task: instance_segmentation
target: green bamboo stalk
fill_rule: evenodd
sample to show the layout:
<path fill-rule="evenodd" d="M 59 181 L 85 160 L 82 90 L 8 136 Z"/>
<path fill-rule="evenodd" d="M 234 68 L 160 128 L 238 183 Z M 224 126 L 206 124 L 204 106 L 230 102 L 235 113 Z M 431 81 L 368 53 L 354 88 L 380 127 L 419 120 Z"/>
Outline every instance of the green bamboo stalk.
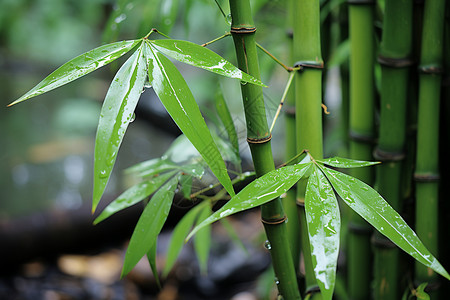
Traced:
<path fill-rule="evenodd" d="M 374 21 L 374 3 L 363 0 L 358 1 L 352 0 L 349 4 L 349 31 L 351 52 L 350 61 L 350 119 L 349 123 L 350 133 L 349 153 L 352 159 L 372 160 L 372 149 L 375 136 L 374 113 L 374 45 L 373 25 Z M 350 299 L 370 299 L 371 267 L 372 262 L 370 242 L 371 226 L 354 212 L 349 212 L 348 261 L 348 282 Z M 352 169 L 352 175 L 369 184 L 373 183 L 374 176 L 372 168 Z"/>
<path fill-rule="evenodd" d="M 300 255 L 300 244 L 299 221 L 299 217 L 297 212 L 296 197 L 296 190 L 294 186 L 288 191 L 283 199 L 283 204 L 289 222 L 287 224 L 288 238 L 290 242 L 294 265 L 298 274 Z M 285 132 L 286 136 L 285 141 L 285 157 L 286 161 L 292 159 L 297 153 L 295 126 L 296 128 L 295 113 L 295 99 L 294 90 L 292 87 L 287 96 L 284 107 L 285 117 Z M 289 0 L 287 4 L 287 9 L 288 13 L 287 18 L 288 29 L 287 33 L 289 38 L 289 57 L 290 65 L 293 65 L 294 60 L 292 36 L 293 18 L 293 13 L 289 13 L 293 11 L 294 0 Z"/>
<path fill-rule="evenodd" d="M 389 202 L 392 207 L 398 211 L 402 210 L 403 190 L 403 163 L 406 140 L 406 118 L 409 76 L 409 70 L 412 63 L 411 57 L 412 43 L 412 18 L 413 6 L 411 0 L 386 0 L 382 40 L 380 52 L 378 59 L 382 67 L 381 104 L 379 141 L 375 154 L 376 159 L 383 162 L 377 169 L 377 188 L 381 195 Z M 400 298 L 401 287 L 398 285 L 400 276 L 399 264 L 400 252 L 386 237 L 377 232 L 374 237 L 375 261 L 375 278 L 374 291 L 375 299 L 384 300 L 390 299 L 395 300 Z"/>
<path fill-rule="evenodd" d="M 448 116 L 450 113 L 450 5 L 447 4 L 446 9 L 444 36 L 444 74 L 442 82 L 442 103 L 443 109 L 441 110 L 442 116 Z M 443 209 L 440 209 L 440 228 L 447 228 L 447 221 L 450 217 L 450 203 L 443 196 L 441 200 L 443 203 Z M 448 143 L 441 143 L 441 151 L 440 151 L 443 162 L 441 165 L 441 169 L 449 170 L 450 166 L 450 157 L 447 155 L 442 155 L 449 153 L 450 149 Z M 442 118 L 441 125 L 442 131 L 440 137 L 441 140 L 450 140 L 450 118 Z M 443 253 L 449 253 L 450 249 L 450 241 L 445 235 L 441 234 L 440 237 L 440 247 Z M 441 293 L 441 295 L 448 295 L 450 292 L 450 287 L 448 284 L 443 286 Z M 450 257 L 446 254 L 442 259 L 443 265 L 450 265 Z M 448 182 L 450 179 L 450 175 L 444 172 L 442 178 L 442 182 Z M 441 186 L 441 195 L 445 193 L 445 187 Z"/>
<path fill-rule="evenodd" d="M 439 121 L 440 95 L 443 52 L 443 37 L 445 0 L 425 1 L 422 39 L 421 56 L 419 70 L 419 99 L 417 145 L 416 168 L 414 176 L 416 181 L 416 232 L 431 253 L 437 257 L 438 253 L 438 215 L 439 153 Z M 415 270 L 415 277 L 417 282 L 428 282 L 431 289 L 438 279 L 436 273 L 422 265 L 416 263 Z M 437 295 L 435 290 L 430 295 L 433 300 Z"/>
<path fill-rule="evenodd" d="M 322 125 L 322 76 L 323 62 L 321 57 L 320 36 L 320 4 L 318 0 L 299 0 L 294 2 L 294 26 L 293 30 L 294 38 L 294 53 L 296 61 L 296 65 L 302 67 L 295 79 L 296 135 L 297 153 L 305 149 L 309 150 L 312 156 L 316 158 L 323 158 Z M 309 239 L 307 230 L 305 210 L 304 206 L 305 188 L 305 182 L 301 181 L 298 185 L 297 198 L 299 209 L 301 244 L 305 268 L 306 291 L 318 291 L 312 263 Z"/>
<path fill-rule="evenodd" d="M 278 198 L 261 207 L 262 219 L 268 240 L 274 269 L 279 292 L 284 299 L 301 299 L 297 284 L 296 275 L 286 231 L 285 214 L 280 199 Z M 244 104 L 247 129 L 247 140 L 249 144 L 255 168 L 256 175 L 259 177 L 275 168 L 273 160 L 270 140 L 271 136 L 267 123 L 262 88 L 251 84 L 240 85 Z M 256 45 L 254 38 L 255 28 L 250 7 L 249 0 L 229 0 L 232 19 L 231 30 L 235 46 L 238 65 L 240 69 L 259 79 L 260 76 Z"/>

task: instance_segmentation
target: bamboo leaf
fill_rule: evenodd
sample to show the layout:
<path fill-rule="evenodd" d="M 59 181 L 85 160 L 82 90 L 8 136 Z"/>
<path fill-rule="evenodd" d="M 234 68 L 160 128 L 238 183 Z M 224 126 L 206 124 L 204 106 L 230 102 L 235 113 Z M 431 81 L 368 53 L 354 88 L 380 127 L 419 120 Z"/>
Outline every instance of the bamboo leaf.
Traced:
<path fill-rule="evenodd" d="M 207 226 L 199 230 L 194 238 L 194 247 L 199 263 L 201 273 L 206 275 L 207 271 L 207 265 L 211 243 L 211 226 Z M 210 216 L 211 212 L 211 207 L 207 204 L 201 211 L 199 215 L 197 221 L 197 225 L 203 221 Z"/>
<path fill-rule="evenodd" d="M 198 67 L 226 77 L 238 79 L 242 81 L 266 87 L 263 83 L 257 79 L 240 70 L 232 64 L 214 52 L 206 48 L 188 41 L 167 39 L 162 39 L 160 40 L 155 40 L 149 41 L 155 49 L 168 56 L 178 61 Z"/>
<path fill-rule="evenodd" d="M 155 242 L 150 248 L 150 249 L 147 254 L 147 258 L 151 269 L 155 279 L 157 285 L 160 290 L 162 287 L 160 281 L 156 263 L 157 247 L 157 240 L 155 240 Z"/>
<path fill-rule="evenodd" d="M 233 214 L 259 206 L 268 202 L 282 195 L 288 190 L 309 171 L 312 166 L 312 163 L 308 163 L 304 164 L 298 164 L 277 169 L 267 173 L 261 177 L 254 180 L 236 195 L 229 200 L 226 204 L 201 223 L 196 226 L 186 239 L 188 239 L 194 235 L 200 229 L 214 222 Z"/>
<path fill-rule="evenodd" d="M 324 300 L 330 300 L 332 299 L 336 278 L 336 269 L 339 250 L 340 230 L 340 217 L 338 203 L 332 187 L 322 172 L 316 166 L 314 171 L 309 178 L 306 191 L 305 202 L 305 207 L 308 231 L 309 236 L 312 260 L 315 276 Z"/>
<path fill-rule="evenodd" d="M 101 110 L 97 131 L 95 146 L 94 175 L 94 184 L 92 210 L 94 212 L 104 191 L 112 170 L 124 135 L 129 123 L 131 122 L 134 111 L 142 91 L 146 77 L 146 67 L 142 45 L 121 67 L 114 78 L 108 91 Z"/>
<path fill-rule="evenodd" d="M 121 276 L 122 277 L 129 273 L 143 256 L 148 253 L 154 244 L 156 243 L 157 237 L 161 230 L 168 216 L 172 202 L 175 190 L 178 184 L 178 177 L 173 177 L 155 193 L 147 205 L 138 221 L 131 238 L 126 252 L 124 264 Z"/>
<path fill-rule="evenodd" d="M 427 287 L 428 283 L 423 283 L 419 285 L 415 291 L 415 295 L 418 300 L 430 300 L 430 297 L 427 292 L 426 294 L 425 288 Z"/>
<path fill-rule="evenodd" d="M 171 172 L 154 178 L 144 181 L 133 186 L 128 189 L 106 207 L 98 217 L 94 220 L 94 224 L 97 224 L 119 211 L 136 204 L 152 194 L 171 177 L 175 174 L 175 172 Z"/>
<path fill-rule="evenodd" d="M 366 184 L 357 179 L 350 176 L 324 167 L 320 167 L 325 174 L 335 190 L 346 204 L 384 235 L 399 247 L 418 261 L 450 280 L 450 276 L 438 261 L 426 248 L 415 233 L 402 218 L 376 191 Z"/>
<path fill-rule="evenodd" d="M 231 181 L 224 162 L 207 126 L 193 97 L 186 83 L 181 75 L 174 65 L 165 57 L 146 44 L 146 55 L 149 67 L 149 79 L 156 93 L 167 110 L 176 123 L 201 155 L 219 181 L 231 196 L 235 195 Z"/>
<path fill-rule="evenodd" d="M 189 211 L 178 223 L 175 227 L 173 231 L 172 235 L 167 252 L 166 263 L 163 272 L 163 277 L 167 277 L 168 273 L 172 268 L 184 244 L 185 239 L 192 227 L 199 213 L 203 207 L 207 203 L 206 201 L 196 206 Z"/>
<path fill-rule="evenodd" d="M 363 161 L 350 159 L 346 158 L 337 157 L 333 157 L 331 158 L 316 160 L 316 161 L 320 163 L 334 167 L 341 168 L 353 168 L 370 166 L 375 165 L 381 163 L 379 162 Z"/>
<path fill-rule="evenodd" d="M 125 54 L 138 44 L 142 40 L 128 40 L 104 45 L 87 52 L 71 60 L 54 71 L 33 88 L 17 100 L 7 106 L 11 106 L 26 100 L 57 88 L 81 77 L 111 62 Z"/>

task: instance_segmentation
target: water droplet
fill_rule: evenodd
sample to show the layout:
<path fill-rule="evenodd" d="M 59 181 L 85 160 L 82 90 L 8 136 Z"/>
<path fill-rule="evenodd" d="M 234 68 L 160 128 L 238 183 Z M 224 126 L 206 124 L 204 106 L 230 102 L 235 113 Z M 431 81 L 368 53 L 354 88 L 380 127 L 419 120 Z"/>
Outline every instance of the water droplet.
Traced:
<path fill-rule="evenodd" d="M 247 83 L 248 82 L 242 81 L 240 81 L 241 85 L 246 85 Z"/>
<path fill-rule="evenodd" d="M 148 82 L 147 81 L 144 85 L 144 88 L 148 88 L 146 89 L 151 88 L 152 88 L 152 85 Z"/>
<path fill-rule="evenodd" d="M 131 123 L 132 122 L 136 119 L 136 117 L 135 113 L 133 113 L 129 122 Z"/>
<path fill-rule="evenodd" d="M 267 250 L 271 250 L 271 245 L 269 241 L 267 239 L 264 244 L 264 246 Z"/>
<path fill-rule="evenodd" d="M 106 170 L 101 170 L 103 171 L 100 171 L 99 177 L 102 178 L 106 178 L 108 175 Z"/>
<path fill-rule="evenodd" d="M 123 21 L 127 18 L 125 14 L 122 14 L 120 15 L 114 19 L 114 22 L 117 24 L 121 23 Z"/>
<path fill-rule="evenodd" d="M 229 14 L 226 16 L 226 20 L 229 25 L 231 25 L 232 21 L 232 17 L 231 14 Z"/>
<path fill-rule="evenodd" d="M 276 277 L 274 277 L 274 280 L 276 284 L 277 285 L 281 284 L 280 283 L 279 279 Z"/>

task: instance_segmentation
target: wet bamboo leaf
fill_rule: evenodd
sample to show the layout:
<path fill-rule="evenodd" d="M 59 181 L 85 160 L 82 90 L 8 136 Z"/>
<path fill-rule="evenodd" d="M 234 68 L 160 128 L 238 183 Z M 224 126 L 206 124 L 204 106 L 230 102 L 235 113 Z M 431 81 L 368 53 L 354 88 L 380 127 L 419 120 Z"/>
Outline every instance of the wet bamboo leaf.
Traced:
<path fill-rule="evenodd" d="M 206 48 L 188 41 L 167 39 L 162 39 L 160 40 L 155 40 L 149 41 L 158 51 L 181 62 L 213 72 L 226 77 L 238 79 L 242 81 L 251 83 L 262 86 L 266 86 L 262 82 L 242 71 L 226 60 L 214 52 Z"/>
<path fill-rule="evenodd" d="M 155 193 L 147 205 L 139 219 L 131 238 L 126 252 L 124 264 L 121 276 L 122 277 L 129 273 L 143 256 L 149 252 L 152 246 L 156 243 L 157 237 L 161 230 L 168 216 L 172 202 L 175 190 L 178 184 L 178 177 L 173 177 Z"/>
<path fill-rule="evenodd" d="M 218 89 L 215 96 L 215 105 L 217 113 L 219 116 L 227 133 L 230 142 L 233 147 L 235 153 L 238 158 L 239 156 L 239 142 L 238 137 L 234 123 L 232 118 L 227 104 L 222 93 L 221 89 Z"/>
<path fill-rule="evenodd" d="M 169 170 L 177 168 L 177 164 L 173 163 L 173 162 L 166 159 L 159 158 L 155 158 L 150 160 L 144 161 L 126 169 L 125 172 L 128 174 L 132 173 L 136 173 L 140 176 L 149 176 L 163 172 Z"/>
<path fill-rule="evenodd" d="M 146 55 L 149 67 L 149 79 L 156 93 L 168 112 L 189 140 L 201 155 L 219 181 L 231 196 L 235 195 L 231 181 L 224 162 L 216 145 L 195 101 L 193 96 L 183 78 L 172 62 L 146 44 Z"/>
<path fill-rule="evenodd" d="M 230 199 L 227 203 L 204 221 L 196 226 L 190 234 L 189 233 L 188 239 L 194 235 L 200 229 L 214 222 L 233 214 L 259 206 L 268 202 L 280 196 L 288 190 L 309 171 L 312 166 L 311 163 L 307 163 L 283 167 L 272 171 L 256 179 L 249 184 L 235 196 Z"/>
<path fill-rule="evenodd" d="M 438 261 L 426 248 L 415 233 L 402 218 L 376 191 L 366 184 L 357 179 L 345 174 L 323 167 L 321 167 L 333 187 L 345 203 L 368 222 L 400 248 L 420 262 L 450 280 L 450 276 Z"/>
<path fill-rule="evenodd" d="M 132 120 L 132 116 L 142 91 L 146 77 L 146 64 L 141 46 L 121 67 L 114 78 L 109 88 L 101 110 L 97 131 L 95 146 L 94 175 L 94 185 L 92 211 L 95 211 L 108 181 L 116 159 L 119 148 L 126 130 L 129 124 Z"/>
<path fill-rule="evenodd" d="M 331 157 L 333 158 L 321 159 L 316 161 L 333 167 L 342 168 L 353 168 L 370 166 L 374 165 L 379 164 L 379 162 L 363 161 L 350 159 L 346 158 L 336 157 Z"/>
<path fill-rule="evenodd" d="M 101 46 L 85 53 L 71 60 L 60 67 L 49 75 L 28 92 L 18 99 L 10 104 L 9 106 L 13 105 L 39 95 L 57 88 L 81 77 L 111 62 L 125 54 L 140 42 L 140 40 L 131 40 L 129 41 L 123 41 Z"/>
<path fill-rule="evenodd" d="M 176 174 L 175 172 L 171 172 L 137 184 L 128 189 L 106 207 L 98 217 L 94 220 L 94 224 L 97 224 L 119 211 L 136 204 L 152 194 L 171 177 Z"/>
<path fill-rule="evenodd" d="M 178 223 L 175 227 L 173 231 L 172 235 L 167 252 L 166 263 L 163 272 L 163 277 L 166 277 L 173 266 L 184 244 L 185 239 L 192 227 L 199 213 L 204 206 L 208 203 L 206 201 L 196 206 L 189 211 Z"/>
<path fill-rule="evenodd" d="M 206 275 L 207 271 L 207 266 L 209 255 L 210 248 L 211 244 L 211 226 L 207 226 L 199 230 L 194 238 L 194 247 L 199 263 L 200 270 L 202 274 Z M 197 220 L 197 224 L 201 223 L 204 220 L 211 215 L 211 207 L 207 204 L 200 212 Z"/>
<path fill-rule="evenodd" d="M 324 300 L 331 300 L 336 280 L 336 269 L 339 250 L 340 230 L 340 217 L 338 203 L 332 187 L 326 178 L 316 166 L 315 170 L 309 178 L 306 191 L 305 203 L 305 207 L 307 223 L 311 252 L 313 266 L 317 282 L 320 288 L 322 296 Z"/>
<path fill-rule="evenodd" d="M 160 290 L 162 287 L 160 281 L 156 263 L 157 247 L 157 239 L 154 244 L 151 247 L 148 253 L 147 254 L 147 258 L 151 269 L 155 279 L 157 285 Z"/>

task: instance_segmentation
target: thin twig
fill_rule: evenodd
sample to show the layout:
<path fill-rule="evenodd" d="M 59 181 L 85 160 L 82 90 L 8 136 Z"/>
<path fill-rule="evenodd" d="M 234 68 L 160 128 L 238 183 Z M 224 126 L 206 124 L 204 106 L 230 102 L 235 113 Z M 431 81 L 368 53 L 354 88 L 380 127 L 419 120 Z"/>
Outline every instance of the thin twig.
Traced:
<path fill-rule="evenodd" d="M 289 80 L 288 81 L 283 94 L 279 105 L 274 118 L 271 125 L 270 129 L 270 133 L 271 133 L 277 120 L 280 113 L 282 107 L 284 103 L 284 101 L 286 97 L 290 87 L 293 80 L 293 78 L 296 72 L 290 72 Z"/>
<path fill-rule="evenodd" d="M 230 32 L 226 32 L 225 34 L 217 38 L 205 43 L 200 46 L 205 47 L 209 45 L 226 37 L 231 35 L 231 33 Z"/>
<path fill-rule="evenodd" d="M 278 59 L 272 54 L 258 43 L 255 45 L 268 55 L 276 62 L 283 67 L 286 71 L 290 72 L 294 70 L 294 68 L 290 67 L 289 67 L 282 62 Z"/>

